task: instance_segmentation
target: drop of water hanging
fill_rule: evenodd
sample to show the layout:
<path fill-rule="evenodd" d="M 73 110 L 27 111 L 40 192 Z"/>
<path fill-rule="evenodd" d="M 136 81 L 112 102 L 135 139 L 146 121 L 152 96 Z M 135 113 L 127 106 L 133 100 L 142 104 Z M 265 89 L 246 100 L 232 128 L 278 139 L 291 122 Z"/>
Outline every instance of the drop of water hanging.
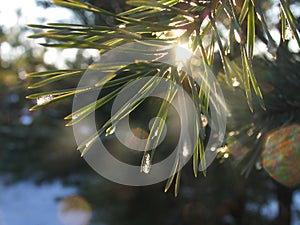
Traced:
<path fill-rule="evenodd" d="M 205 115 L 203 114 L 201 114 L 201 119 L 203 128 L 204 127 L 206 127 L 208 123 L 208 121 Z"/>
<path fill-rule="evenodd" d="M 232 77 L 232 85 L 233 87 L 237 87 L 241 84 L 240 83 L 235 76 L 233 79 Z"/>
<path fill-rule="evenodd" d="M 110 127 L 106 129 L 105 136 L 107 136 L 112 135 L 115 131 L 116 127 L 114 126 L 110 126 Z"/>
<path fill-rule="evenodd" d="M 124 29 L 126 28 L 126 24 L 123 23 L 123 24 L 118 25 L 119 28 Z"/>
<path fill-rule="evenodd" d="M 227 146 L 224 146 L 219 148 L 218 147 L 217 151 L 224 154 L 225 153 L 228 151 L 228 147 Z"/>
<path fill-rule="evenodd" d="M 255 166 L 257 170 L 261 170 L 262 169 L 262 165 L 261 161 L 257 161 L 259 162 L 256 162 Z"/>
<path fill-rule="evenodd" d="M 147 153 L 144 159 L 143 158 L 142 167 L 142 172 L 146 173 L 147 175 L 150 171 L 151 166 L 150 159 L 150 154 Z"/>
<path fill-rule="evenodd" d="M 78 117 L 78 115 L 72 115 L 72 120 L 76 120 Z"/>
<path fill-rule="evenodd" d="M 52 100 L 53 99 L 53 95 L 46 95 L 44 96 L 39 97 L 35 100 L 37 101 L 37 105 L 42 105 Z"/>
<path fill-rule="evenodd" d="M 258 139 L 263 135 L 261 134 L 263 133 L 259 132 L 256 137 L 256 139 Z"/>
<path fill-rule="evenodd" d="M 151 140 L 155 139 L 158 135 L 158 129 L 156 129 L 151 139 Z"/>
<path fill-rule="evenodd" d="M 229 153 L 226 153 L 222 156 L 227 159 L 228 157 L 229 159 Z"/>

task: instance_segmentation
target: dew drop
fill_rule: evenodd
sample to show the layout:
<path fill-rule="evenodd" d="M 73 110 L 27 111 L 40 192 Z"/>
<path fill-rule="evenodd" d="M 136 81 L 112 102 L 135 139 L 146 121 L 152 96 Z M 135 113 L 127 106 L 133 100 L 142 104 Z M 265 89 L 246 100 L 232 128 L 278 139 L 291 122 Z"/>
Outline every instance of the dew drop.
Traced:
<path fill-rule="evenodd" d="M 110 126 L 110 127 L 106 129 L 105 137 L 106 136 L 112 135 L 115 131 L 116 127 L 114 126 Z"/>
<path fill-rule="evenodd" d="M 194 2 L 189 2 L 190 6 L 195 6 L 193 7 L 199 6 Z"/>
<path fill-rule="evenodd" d="M 142 162 L 142 172 L 146 173 L 147 175 L 150 171 L 151 166 L 150 159 L 150 154 L 146 154 L 145 157 Z"/>
<path fill-rule="evenodd" d="M 93 140 L 92 140 L 88 142 L 87 142 L 84 147 L 84 149 L 87 149 L 93 144 Z M 82 151 L 81 156 L 83 156 L 84 155 Z M 84 150 L 84 151 L 85 151 L 86 150 Z"/>
<path fill-rule="evenodd" d="M 225 158 L 229 158 L 229 153 L 226 153 L 222 156 Z"/>
<path fill-rule="evenodd" d="M 158 129 L 156 129 L 151 139 L 152 139 L 152 140 L 158 136 Z"/>
<path fill-rule="evenodd" d="M 258 162 L 256 162 L 255 166 L 257 170 L 261 170 L 262 168 L 262 164 L 259 160 Z"/>
<path fill-rule="evenodd" d="M 228 152 L 228 147 L 226 146 L 222 146 L 224 147 L 221 147 L 217 150 L 218 152 L 226 154 L 227 150 Z"/>
<path fill-rule="evenodd" d="M 78 117 L 78 115 L 72 115 L 72 120 L 76 120 Z"/>
<path fill-rule="evenodd" d="M 232 85 L 233 87 L 237 87 L 241 84 L 240 83 L 235 76 L 233 79 L 232 77 Z"/>
<path fill-rule="evenodd" d="M 203 114 L 201 114 L 201 119 L 203 128 L 204 127 L 206 127 L 208 123 L 207 117 Z"/>
<path fill-rule="evenodd" d="M 126 28 L 126 24 L 122 24 L 118 25 L 118 27 L 122 29 Z"/>
<path fill-rule="evenodd" d="M 259 132 L 256 137 L 256 139 L 258 139 L 263 135 L 261 134 L 263 133 Z"/>
<path fill-rule="evenodd" d="M 53 95 L 46 95 L 44 96 L 39 97 L 35 100 L 37 101 L 37 105 L 42 105 L 52 100 L 53 99 Z"/>
<path fill-rule="evenodd" d="M 228 133 L 228 137 L 229 135 L 230 137 L 236 135 L 236 132 L 235 131 L 231 131 Z"/>

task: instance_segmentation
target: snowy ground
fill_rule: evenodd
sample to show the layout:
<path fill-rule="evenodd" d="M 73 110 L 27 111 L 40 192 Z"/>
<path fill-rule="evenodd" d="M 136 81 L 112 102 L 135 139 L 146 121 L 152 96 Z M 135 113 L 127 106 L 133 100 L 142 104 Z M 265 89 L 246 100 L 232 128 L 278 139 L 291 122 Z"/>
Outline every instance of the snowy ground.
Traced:
<path fill-rule="evenodd" d="M 76 190 L 73 188 L 68 188 L 64 187 L 58 182 L 37 186 L 29 182 L 23 182 L 10 186 L 5 186 L 0 182 L 0 225 L 22 225 L 26 224 L 31 225 L 62 225 L 58 217 L 58 203 L 57 198 L 62 198 L 76 193 Z"/>

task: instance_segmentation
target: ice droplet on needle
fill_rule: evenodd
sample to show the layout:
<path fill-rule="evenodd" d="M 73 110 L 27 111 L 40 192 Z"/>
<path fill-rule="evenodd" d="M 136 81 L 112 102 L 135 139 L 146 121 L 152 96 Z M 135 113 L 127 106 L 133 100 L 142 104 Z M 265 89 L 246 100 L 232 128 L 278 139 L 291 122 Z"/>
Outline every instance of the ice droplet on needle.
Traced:
<path fill-rule="evenodd" d="M 110 127 L 106 129 L 105 136 L 107 136 L 112 135 L 115 131 L 116 127 L 114 126 L 110 126 Z"/>
<path fill-rule="evenodd" d="M 37 105 L 42 105 L 52 100 L 53 99 L 53 95 L 45 95 L 40 97 L 39 97 L 36 99 L 37 103 Z"/>
<path fill-rule="evenodd" d="M 237 87 L 241 84 L 240 83 L 235 76 L 233 79 L 232 77 L 232 85 L 233 87 Z"/>
<path fill-rule="evenodd" d="M 147 174 L 150 172 L 151 165 L 150 162 L 151 164 L 150 159 L 150 154 L 147 153 L 145 156 L 145 157 L 142 162 L 142 172 L 143 172 Z"/>
<path fill-rule="evenodd" d="M 205 127 L 208 125 L 208 121 L 206 116 L 203 114 L 201 114 L 201 116 L 202 126 Z"/>

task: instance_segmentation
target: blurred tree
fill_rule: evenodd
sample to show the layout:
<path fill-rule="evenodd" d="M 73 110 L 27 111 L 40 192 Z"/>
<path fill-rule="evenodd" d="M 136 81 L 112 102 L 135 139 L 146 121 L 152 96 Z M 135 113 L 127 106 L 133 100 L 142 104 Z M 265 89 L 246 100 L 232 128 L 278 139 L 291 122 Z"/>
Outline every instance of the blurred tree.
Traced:
<path fill-rule="evenodd" d="M 277 59 L 274 61 L 258 58 L 254 62 L 256 73 L 264 93 L 266 109 L 262 111 L 260 107 L 255 107 L 255 111 L 254 115 L 249 114 L 245 109 L 242 109 L 242 104 L 239 100 L 240 91 L 233 93 L 227 89 L 228 102 L 231 117 L 228 122 L 228 138 L 229 148 L 236 161 L 243 165 L 242 172 L 249 175 L 251 167 L 244 166 L 255 164 L 258 169 L 264 168 L 274 180 L 279 206 L 278 224 L 290 224 L 292 197 L 293 189 L 299 187 L 299 174 L 300 168 L 299 159 L 300 155 L 299 130 L 299 106 L 300 100 L 298 92 L 300 82 L 299 69 L 299 54 L 294 54 L 288 51 L 287 45 L 281 44 L 277 51 Z"/>
<path fill-rule="evenodd" d="M 95 5 L 116 13 L 122 20 L 114 14 L 88 7 L 78 1 L 70 1 L 53 1 L 59 4 L 69 6 L 73 3 L 83 25 L 75 26 L 60 24 L 34 27 L 51 30 L 43 35 L 38 34 L 32 37 L 47 37 L 45 46 L 94 48 L 105 51 L 109 49 L 104 47 L 115 47 L 127 40 L 159 39 L 165 34 L 177 28 L 188 30 L 180 37 L 167 37 L 166 42 L 186 41 L 188 35 L 191 35 L 192 25 L 201 23 L 206 19 L 210 20 L 207 33 L 196 34 L 201 38 L 192 40 L 194 47 L 201 46 L 201 40 L 208 36 L 212 36 L 210 44 L 202 53 L 216 72 L 223 89 L 232 116 L 228 124 L 227 148 L 219 149 L 219 162 L 215 162 L 208 170 L 208 176 L 204 179 L 193 180 L 190 171 L 181 171 L 183 184 L 180 197 L 174 199 L 171 193 L 161 194 L 162 184 L 151 187 L 135 188 L 109 183 L 91 173 L 75 151 L 74 142 L 65 141 L 67 136 L 72 137 L 70 129 L 62 131 L 60 118 L 66 115 L 71 102 L 68 98 L 62 103 L 57 102 L 53 92 L 49 102 L 33 107 L 37 109 L 47 105 L 47 109 L 42 112 L 27 112 L 27 104 L 21 98 L 29 92 L 19 87 L 28 83 L 22 80 L 26 71 L 39 71 L 28 76 L 41 76 L 40 70 L 58 70 L 53 66 L 43 64 L 43 50 L 37 58 L 33 49 L 25 47 L 27 53 L 9 60 L 4 57 L 3 49 L 16 49 L 20 46 L 24 47 L 24 42 L 16 41 L 21 35 L 8 35 L 11 39 L 7 41 L 8 32 L 2 32 L 1 52 L 1 95 L 5 101 L 1 108 L 1 141 L 5 149 L 1 153 L 0 172 L 14 172 L 18 179 L 30 177 L 33 173 L 38 181 L 62 177 L 77 184 L 81 193 L 89 200 L 97 213 L 94 222 L 105 221 L 109 224 L 151 224 L 155 223 L 166 224 L 273 224 L 275 219 L 263 213 L 263 208 L 273 200 L 277 190 L 279 206 L 278 224 L 290 224 L 290 211 L 292 191 L 278 184 L 274 184 L 265 171 L 255 171 L 245 180 L 239 176 L 239 171 L 230 164 L 241 160 L 242 171 L 249 175 L 254 164 L 259 170 L 263 165 L 261 155 L 266 137 L 274 130 L 293 123 L 299 124 L 299 100 L 297 95 L 299 74 L 299 56 L 290 54 L 285 43 L 278 49 L 268 30 L 266 18 L 262 13 L 270 7 L 269 2 L 235 1 L 210 1 L 160 1 L 161 5 L 148 1 L 129 1 L 133 6 L 126 8 L 122 1 L 90 1 Z M 246 72 L 252 80 L 248 80 L 243 75 L 246 69 L 251 69 L 254 36 L 267 44 L 270 52 L 277 60 L 267 61 L 254 58 L 254 73 Z M 284 41 L 291 33 L 299 40 L 296 22 L 286 5 L 286 1 L 281 1 L 282 36 Z M 58 90 L 75 87 L 79 77 L 67 78 L 44 86 L 34 84 L 30 87 L 40 87 L 41 94 L 31 95 L 31 99 L 43 98 L 48 90 Z M 250 99 L 256 95 L 260 98 L 259 90 L 253 79 L 254 74 L 263 92 L 266 111 L 259 106 L 263 102 Z M 83 58 L 81 50 L 74 62 L 69 63 L 70 70 L 78 67 L 89 60 Z M 103 115 L 99 122 L 105 123 L 110 113 L 108 107 L 100 110 Z M 229 31 L 229 40 L 222 46 L 227 39 L 223 32 L 217 29 L 222 23 Z M 53 78 L 53 74 L 44 73 L 40 81 L 48 81 L 46 75 Z M 221 51 L 218 55 L 214 51 L 215 39 Z M 138 12 L 130 11 L 122 12 L 137 5 Z M 228 83 L 234 86 L 235 92 L 231 88 L 227 90 L 226 79 Z M 80 68 L 74 72 L 80 75 L 85 71 Z M 244 101 L 245 92 L 249 102 Z M 176 25 L 168 26 L 171 20 Z M 54 76 L 66 73 L 59 71 Z M 249 107 L 254 109 L 254 114 L 249 111 Z M 218 27 L 213 24 L 216 17 Z M 104 25 L 104 29 L 93 25 Z M 118 27 L 124 21 L 126 26 Z M 111 42 L 112 38 L 121 42 Z M 253 89 L 247 86 L 250 81 Z M 56 107 L 52 108 L 50 103 L 54 103 Z M 125 75 L 122 71 L 117 76 Z M 282 76 L 288 72 L 290 76 Z M 237 12 L 238 20 L 234 18 Z M 87 32 L 77 36 L 82 31 Z M 156 102 L 159 108 L 161 102 Z"/>
<path fill-rule="evenodd" d="M 63 105 L 56 105 L 55 109 L 50 107 L 42 113 L 40 112 L 29 112 L 30 105 L 35 103 L 24 98 L 29 92 L 26 87 L 29 85 L 26 75 L 28 71 L 38 71 L 57 68 L 53 65 L 44 62 L 46 50 L 31 42 L 25 37 L 29 32 L 28 28 L 23 26 L 19 20 L 15 26 L 11 27 L 3 26 L 0 30 L 0 95 L 2 99 L 2 103 L 0 106 L 0 140 L 1 144 L 0 159 L 0 173 L 5 175 L 10 174 L 8 181 L 21 180 L 31 178 L 36 181 L 42 181 L 60 177 L 66 177 L 79 166 L 85 165 L 77 156 L 76 152 L 72 151 L 75 146 L 73 140 L 73 135 L 71 131 L 62 128 L 62 122 L 58 119 L 67 114 Z M 80 54 L 74 62 L 66 60 L 66 64 L 72 67 L 77 64 L 90 60 L 89 58 L 83 59 L 82 54 Z M 61 87 L 65 87 L 67 83 L 62 81 L 57 88 Z M 70 160 L 70 164 L 63 164 L 64 160 Z M 56 145 L 50 144 L 53 139 L 56 139 Z M 70 106 L 72 102 L 68 101 L 64 103 Z M 21 17 L 21 11 L 17 11 L 19 18 Z M 59 150 L 65 149 L 64 153 Z"/>

